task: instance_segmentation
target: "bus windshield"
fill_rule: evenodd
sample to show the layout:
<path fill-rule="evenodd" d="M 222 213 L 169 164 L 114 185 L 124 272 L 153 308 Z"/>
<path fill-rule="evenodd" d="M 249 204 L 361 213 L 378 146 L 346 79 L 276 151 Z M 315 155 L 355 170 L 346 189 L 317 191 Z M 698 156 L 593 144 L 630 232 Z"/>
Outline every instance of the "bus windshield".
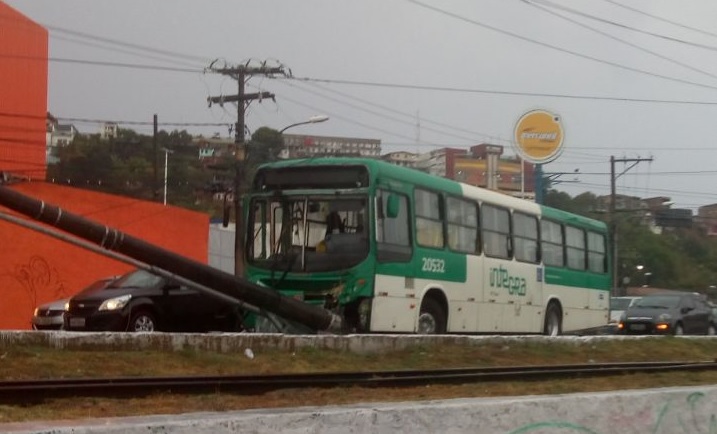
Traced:
<path fill-rule="evenodd" d="M 367 257 L 369 249 L 367 210 L 367 198 L 363 196 L 342 197 L 330 196 L 313 196 L 294 195 L 256 198 L 251 202 L 251 211 L 247 227 L 250 232 L 247 237 L 247 260 L 255 266 L 281 272 L 313 272 L 342 270 L 356 265 Z"/>

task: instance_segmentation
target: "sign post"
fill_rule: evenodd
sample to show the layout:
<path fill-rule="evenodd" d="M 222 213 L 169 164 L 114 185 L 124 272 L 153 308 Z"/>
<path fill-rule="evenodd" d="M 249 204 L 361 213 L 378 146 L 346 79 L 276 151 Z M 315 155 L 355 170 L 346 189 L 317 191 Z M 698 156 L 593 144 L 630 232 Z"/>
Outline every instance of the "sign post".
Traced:
<path fill-rule="evenodd" d="M 522 159 L 535 164 L 535 180 L 534 185 L 536 203 L 543 204 L 543 174 L 542 165 L 556 159 L 562 150 L 564 134 L 560 116 L 545 110 L 534 110 L 524 114 L 516 124 L 514 132 L 514 142 L 518 153 Z"/>

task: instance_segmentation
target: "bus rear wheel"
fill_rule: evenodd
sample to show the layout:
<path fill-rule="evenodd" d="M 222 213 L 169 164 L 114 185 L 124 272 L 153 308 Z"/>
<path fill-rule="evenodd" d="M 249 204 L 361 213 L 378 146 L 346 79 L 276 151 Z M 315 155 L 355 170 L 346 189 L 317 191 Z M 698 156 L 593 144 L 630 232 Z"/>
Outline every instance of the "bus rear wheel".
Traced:
<path fill-rule="evenodd" d="M 422 302 L 418 320 L 418 328 L 417 332 L 420 334 L 442 334 L 446 332 L 446 314 L 443 308 L 439 302 L 432 298 L 427 298 Z"/>
<path fill-rule="evenodd" d="M 544 328 L 544 335 L 549 336 L 559 336 L 562 332 L 562 328 L 561 311 L 559 307 L 556 303 L 550 303 L 547 308 L 545 317 Z"/>

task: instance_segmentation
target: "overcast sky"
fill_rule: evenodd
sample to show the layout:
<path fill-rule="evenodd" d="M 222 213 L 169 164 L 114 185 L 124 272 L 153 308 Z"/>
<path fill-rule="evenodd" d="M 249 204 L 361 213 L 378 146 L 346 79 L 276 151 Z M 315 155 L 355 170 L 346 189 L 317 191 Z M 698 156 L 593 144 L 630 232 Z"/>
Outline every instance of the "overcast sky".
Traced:
<path fill-rule="evenodd" d="M 617 193 L 643 197 L 670 196 L 675 207 L 692 208 L 717 202 L 717 147 L 714 133 L 717 115 L 717 2 L 710 0 L 353 0 L 59 0 L 4 0 L 8 4 L 49 29 L 50 49 L 48 110 L 58 118 L 71 120 L 83 132 L 99 132 L 99 124 L 78 119 L 117 121 L 122 126 L 151 135 L 150 122 L 156 112 L 162 129 L 185 129 L 195 134 L 231 136 L 227 126 L 236 122 L 236 107 L 231 104 L 207 106 L 206 97 L 236 94 L 238 84 L 229 77 L 203 72 L 210 64 L 231 66 L 264 61 L 290 69 L 295 79 L 255 77 L 248 81 L 247 92 L 273 92 L 277 99 L 251 103 L 246 123 L 250 133 L 263 126 L 280 129 L 318 114 L 329 115 L 329 122 L 291 128 L 290 133 L 359 137 L 382 140 L 383 153 L 402 150 L 425 152 L 444 146 L 464 148 L 481 143 L 502 144 L 511 155 L 513 129 L 520 116 L 532 109 L 546 109 L 561 116 L 565 132 L 564 150 L 558 159 L 543 166 L 547 173 L 575 172 L 579 175 L 554 175 L 561 183 L 556 188 L 574 195 L 587 190 L 599 195 L 609 194 L 610 158 L 653 158 L 652 163 L 615 164 L 618 175 Z M 221 125 L 204 127 L 172 124 L 216 123 Z"/>

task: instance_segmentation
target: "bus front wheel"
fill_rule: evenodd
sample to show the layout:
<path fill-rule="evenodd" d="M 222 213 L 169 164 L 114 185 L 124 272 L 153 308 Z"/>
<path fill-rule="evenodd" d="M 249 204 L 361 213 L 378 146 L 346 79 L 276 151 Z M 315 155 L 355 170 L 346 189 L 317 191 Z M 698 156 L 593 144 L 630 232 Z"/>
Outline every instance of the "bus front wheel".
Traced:
<path fill-rule="evenodd" d="M 446 332 L 446 314 L 443 308 L 439 302 L 432 298 L 426 298 L 421 305 L 418 321 L 418 328 L 417 332 L 420 334 L 442 334 Z"/>
<path fill-rule="evenodd" d="M 547 336 L 557 336 L 561 334 L 562 330 L 561 311 L 559 307 L 556 303 L 550 303 L 547 308 L 545 317 L 544 328 L 544 334 Z"/>

